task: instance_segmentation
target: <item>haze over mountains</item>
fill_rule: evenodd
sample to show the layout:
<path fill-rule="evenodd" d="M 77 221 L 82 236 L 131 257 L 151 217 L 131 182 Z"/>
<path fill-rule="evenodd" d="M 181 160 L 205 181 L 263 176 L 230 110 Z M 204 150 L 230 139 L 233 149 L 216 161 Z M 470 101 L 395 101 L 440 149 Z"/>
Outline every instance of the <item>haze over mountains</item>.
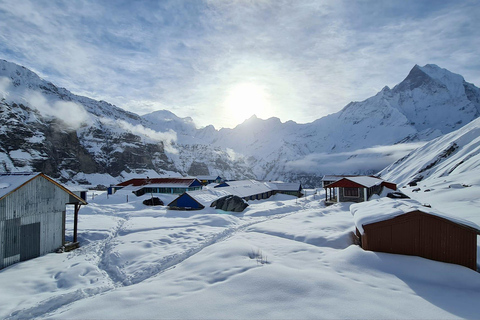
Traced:
<path fill-rule="evenodd" d="M 60 180 L 93 185 L 115 183 L 133 175 L 221 175 L 230 179 L 253 178 L 264 180 L 299 180 L 308 186 L 316 186 L 322 174 L 371 173 L 377 172 L 426 142 L 454 131 L 476 119 L 480 114 L 480 89 L 465 81 L 463 77 L 434 65 L 414 66 L 404 81 L 391 89 L 386 87 L 374 96 L 363 101 L 350 103 L 340 111 L 306 124 L 300 124 L 290 121 L 283 123 L 277 118 L 262 120 L 254 116 L 232 129 L 216 130 L 212 125 L 197 130 L 191 118 L 180 118 L 168 111 L 163 110 L 140 116 L 105 102 L 75 95 L 40 78 L 28 69 L 0 59 L 0 171 L 41 171 Z"/>

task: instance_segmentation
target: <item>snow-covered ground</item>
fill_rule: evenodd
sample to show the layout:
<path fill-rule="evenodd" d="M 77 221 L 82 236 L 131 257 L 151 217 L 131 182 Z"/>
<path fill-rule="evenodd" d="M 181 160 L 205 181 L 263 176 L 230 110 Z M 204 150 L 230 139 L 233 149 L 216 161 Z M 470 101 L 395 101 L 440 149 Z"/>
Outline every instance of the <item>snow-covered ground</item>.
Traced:
<path fill-rule="evenodd" d="M 112 197 L 100 192 L 88 195 L 89 204 L 80 210 L 79 237 L 83 247 L 71 252 L 59 254 L 53 253 L 0 270 L 0 318 L 124 319 L 128 318 L 235 319 L 260 318 L 291 319 L 314 318 L 393 318 L 397 319 L 480 318 L 480 274 L 467 268 L 415 257 L 364 251 L 352 243 L 353 219 L 349 211 L 349 203 L 324 207 L 322 194 L 311 195 L 305 200 L 279 194 L 267 200 L 253 201 L 243 213 L 229 214 L 210 208 L 200 211 L 171 211 L 163 207 L 147 207 L 142 204 L 143 197 L 138 198 L 120 191 Z M 459 209 L 464 202 L 472 219 L 479 223 L 473 208 L 478 208 L 478 202 L 469 204 L 473 198 L 463 202 L 456 192 L 473 188 L 455 189 L 432 184 L 430 192 L 411 192 L 410 188 L 403 191 L 433 205 L 440 206 L 454 198 Z M 161 197 L 166 204 L 172 199 Z M 73 228 L 69 219 L 67 228 Z"/>

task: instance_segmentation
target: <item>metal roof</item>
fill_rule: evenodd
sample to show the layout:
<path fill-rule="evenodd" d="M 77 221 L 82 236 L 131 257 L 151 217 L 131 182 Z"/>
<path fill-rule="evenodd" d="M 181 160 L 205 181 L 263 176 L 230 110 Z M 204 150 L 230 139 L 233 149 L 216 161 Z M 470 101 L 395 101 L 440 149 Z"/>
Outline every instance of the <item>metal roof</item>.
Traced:
<path fill-rule="evenodd" d="M 368 176 L 354 176 L 350 177 L 343 177 L 343 178 L 332 183 L 325 187 L 329 188 L 338 187 L 342 187 L 342 182 L 349 181 L 364 187 L 369 188 L 377 185 L 381 185 L 385 181 L 381 179 Z"/>
<path fill-rule="evenodd" d="M 139 186 L 154 185 L 157 187 L 162 187 L 166 186 L 171 187 L 176 187 L 183 186 L 188 187 L 192 184 L 198 179 L 195 178 L 135 178 L 123 182 L 118 184 L 117 186 L 123 186 L 121 187 L 130 186 Z"/>
<path fill-rule="evenodd" d="M 201 176 L 196 176 L 197 179 L 202 180 L 217 180 L 215 179 L 220 178 L 219 176 L 211 175 L 199 175 Z"/>
<path fill-rule="evenodd" d="M 325 175 L 322 177 L 322 181 L 336 181 L 341 179 L 347 176 L 343 175 Z"/>
<path fill-rule="evenodd" d="M 214 189 L 217 190 L 222 190 L 228 192 L 229 194 L 236 195 L 243 198 L 275 190 L 268 186 L 266 183 L 253 180 L 242 180 L 238 181 L 227 181 L 228 186 Z"/>
<path fill-rule="evenodd" d="M 266 185 L 273 190 L 282 191 L 299 191 L 301 187 L 301 184 L 299 183 L 288 183 L 280 181 L 274 181 L 272 182 L 265 182 Z"/>
<path fill-rule="evenodd" d="M 2 173 L 0 176 L 0 199 L 19 188 L 20 187 L 40 174 L 38 173 Z"/>
<path fill-rule="evenodd" d="M 187 191 L 186 193 L 191 197 L 201 204 L 206 207 L 210 207 L 211 203 L 220 198 L 229 194 L 228 192 L 215 190 L 214 190 L 209 189 L 205 190 Z"/>
<path fill-rule="evenodd" d="M 346 177 L 344 178 L 369 188 L 370 187 L 381 184 L 384 180 L 381 179 L 368 176 L 358 176 L 356 177 Z"/>
<path fill-rule="evenodd" d="M 42 173 L 0 173 L 0 200 L 7 196 L 9 194 L 17 190 L 30 181 L 40 176 L 41 176 L 59 187 L 72 196 L 78 200 L 83 204 L 87 204 L 86 201 L 75 194 L 66 187 L 53 179 Z"/>

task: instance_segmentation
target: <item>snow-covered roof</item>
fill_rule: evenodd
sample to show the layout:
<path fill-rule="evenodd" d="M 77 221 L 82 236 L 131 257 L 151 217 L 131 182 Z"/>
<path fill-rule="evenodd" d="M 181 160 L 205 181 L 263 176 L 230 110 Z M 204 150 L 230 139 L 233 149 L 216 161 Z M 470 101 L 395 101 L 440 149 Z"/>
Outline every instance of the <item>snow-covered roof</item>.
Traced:
<path fill-rule="evenodd" d="M 220 176 L 206 175 L 202 175 L 200 176 L 196 176 L 197 179 L 202 180 L 215 180 Z"/>
<path fill-rule="evenodd" d="M 135 191 L 136 190 L 140 190 L 140 189 L 148 187 L 149 188 L 186 188 L 190 186 L 190 184 L 171 183 L 153 183 L 155 184 L 150 184 L 136 187 Z"/>
<path fill-rule="evenodd" d="M 186 193 L 198 202 L 206 207 L 210 207 L 211 203 L 220 198 L 224 196 L 229 195 L 227 192 L 208 189 L 209 190 L 205 190 L 187 191 Z"/>
<path fill-rule="evenodd" d="M 271 191 L 273 190 L 265 184 L 265 183 L 253 180 L 241 180 L 239 181 L 229 181 L 228 184 L 230 186 L 222 187 L 221 189 L 230 193 L 231 194 L 236 195 L 243 198 Z M 219 189 L 221 188 L 216 188 Z"/>
<path fill-rule="evenodd" d="M 322 177 L 322 181 L 336 181 L 341 179 L 345 177 L 344 175 L 325 175 Z"/>
<path fill-rule="evenodd" d="M 1 199 L 22 186 L 31 180 L 38 176 L 42 176 L 46 179 L 50 181 L 62 189 L 66 192 L 70 194 L 82 203 L 87 204 L 84 200 L 80 198 L 69 189 L 57 181 L 41 173 L 0 173 L 0 199 Z"/>
<path fill-rule="evenodd" d="M 382 198 L 351 205 L 350 208 L 351 213 L 354 217 L 355 224 L 360 233 L 364 233 L 363 226 L 377 222 L 388 220 L 401 215 L 414 211 L 419 211 L 446 219 L 461 225 L 475 229 L 480 232 L 480 226 L 470 221 L 448 215 L 428 207 L 423 206 L 417 201 L 409 199 L 404 199 L 400 200 L 388 198 Z"/>
<path fill-rule="evenodd" d="M 265 182 L 265 183 L 270 189 L 280 191 L 297 191 L 300 189 L 301 185 L 300 183 L 288 183 L 280 181 L 274 181 L 272 182 Z"/>
<path fill-rule="evenodd" d="M 68 188 L 67 189 L 73 192 L 83 192 L 88 191 L 88 188 L 82 186 L 74 185 L 69 185 L 64 187 Z"/>
<path fill-rule="evenodd" d="M 128 180 L 118 184 L 117 187 L 134 186 L 143 186 L 168 187 L 176 187 L 183 186 L 187 187 L 194 183 L 198 179 L 189 177 L 187 178 L 136 178 Z"/>
<path fill-rule="evenodd" d="M 348 177 L 343 177 L 343 178 L 332 183 L 325 187 L 328 187 L 326 188 L 340 187 L 344 187 L 345 181 L 350 181 L 362 186 L 366 188 L 369 188 L 378 185 L 380 185 L 386 181 L 383 180 L 378 178 L 367 176 L 352 176 Z"/>
<path fill-rule="evenodd" d="M 300 187 L 300 183 L 284 183 L 280 181 L 272 182 L 261 182 L 254 180 L 241 180 L 237 181 L 229 181 L 228 186 L 217 188 L 211 188 L 207 187 L 202 190 L 190 191 L 185 192 L 204 206 L 209 206 L 214 201 L 222 197 L 229 195 L 235 195 L 243 198 L 276 190 L 283 191 L 289 191 L 293 190 L 297 191 Z"/>
<path fill-rule="evenodd" d="M 359 176 L 355 177 L 345 177 L 345 179 L 349 180 L 364 186 L 368 188 L 371 187 L 378 185 L 380 185 L 384 180 L 372 177 L 366 176 Z"/>
<path fill-rule="evenodd" d="M 0 175 L 0 199 L 12 192 L 27 182 L 36 177 L 40 173 L 5 173 Z"/>

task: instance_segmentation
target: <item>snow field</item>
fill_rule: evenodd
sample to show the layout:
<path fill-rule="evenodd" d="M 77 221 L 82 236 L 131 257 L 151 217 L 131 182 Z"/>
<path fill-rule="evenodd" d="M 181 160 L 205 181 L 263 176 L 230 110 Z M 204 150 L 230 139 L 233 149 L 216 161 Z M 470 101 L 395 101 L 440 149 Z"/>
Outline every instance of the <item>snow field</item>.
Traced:
<path fill-rule="evenodd" d="M 141 203 L 147 196 L 137 198 L 132 195 L 128 203 L 122 193 L 109 197 L 96 191 L 96 197 L 80 210 L 79 235 L 83 247 L 68 253 L 52 254 L 14 265 L 0 271 L 0 317 L 8 319 L 33 318 L 105 319 L 132 318 L 230 319 L 261 318 L 293 319 L 320 318 L 423 318 L 478 318 L 480 311 L 477 303 L 480 296 L 480 278 L 476 272 L 460 266 L 436 262 L 417 257 L 368 252 L 351 243 L 354 226 L 348 203 L 324 207 L 322 195 L 310 196 L 305 200 L 277 194 L 269 200 L 252 201 L 243 213 L 229 214 L 210 208 L 200 211 L 173 211 L 160 207 L 146 207 Z M 72 230 L 70 213 L 67 228 Z"/>

